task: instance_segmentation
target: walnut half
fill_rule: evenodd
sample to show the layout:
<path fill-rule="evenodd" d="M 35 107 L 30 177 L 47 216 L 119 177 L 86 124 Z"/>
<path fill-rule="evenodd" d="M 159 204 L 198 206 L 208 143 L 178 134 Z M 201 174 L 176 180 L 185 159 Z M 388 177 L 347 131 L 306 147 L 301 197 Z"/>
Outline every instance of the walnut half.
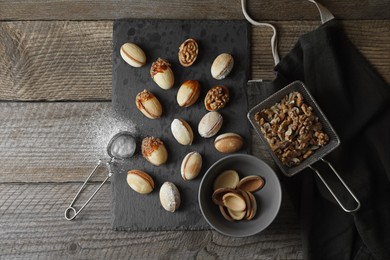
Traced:
<path fill-rule="evenodd" d="M 224 86 L 222 86 L 218 85 L 211 88 L 207 93 L 204 101 L 205 107 L 208 111 L 215 111 L 224 107 L 225 107 L 229 100 L 229 89 Z"/>
<path fill-rule="evenodd" d="M 198 53 L 198 46 L 197 42 L 193 39 L 188 39 L 182 43 L 179 48 L 178 56 L 180 64 L 184 67 L 188 67 L 192 65 L 195 61 L 197 59 Z"/>

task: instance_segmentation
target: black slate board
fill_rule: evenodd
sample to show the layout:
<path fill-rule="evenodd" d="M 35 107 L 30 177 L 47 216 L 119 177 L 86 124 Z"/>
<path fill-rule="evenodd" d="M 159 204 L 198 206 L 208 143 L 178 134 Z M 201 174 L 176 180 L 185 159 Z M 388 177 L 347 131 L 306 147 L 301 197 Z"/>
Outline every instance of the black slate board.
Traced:
<path fill-rule="evenodd" d="M 202 139 L 197 132 L 198 122 L 206 112 L 203 103 L 206 92 L 214 85 L 225 85 L 230 89 L 231 100 L 228 106 L 220 110 L 224 118 L 224 124 L 220 133 L 233 131 L 244 137 L 246 143 L 240 153 L 249 153 L 250 143 L 249 123 L 246 118 L 247 110 L 246 84 L 249 74 L 250 54 L 248 22 L 244 21 L 156 20 L 120 20 L 114 22 L 113 31 L 113 95 L 112 99 L 115 117 L 130 120 L 137 126 L 134 134 L 138 140 L 138 148 L 135 155 L 131 160 L 115 163 L 113 167 L 114 173 L 112 180 L 112 229 L 117 230 L 129 230 L 133 231 L 150 230 L 197 230 L 210 228 L 202 216 L 198 205 L 197 194 L 201 178 L 210 165 L 225 155 L 217 152 L 213 146 L 214 138 Z M 147 136 L 155 136 L 163 139 L 169 154 L 168 163 L 159 167 L 153 166 L 142 158 L 140 147 L 141 139 Z M 135 105 L 135 95 L 145 88 L 156 95 L 163 107 L 163 115 L 161 119 L 151 120 L 142 115 Z M 172 69 L 175 75 L 175 86 L 169 90 L 162 90 L 152 80 L 149 73 L 151 65 L 159 57 L 168 59 L 172 65 Z M 140 195 L 133 191 L 126 183 L 127 170 L 138 169 L 148 172 L 155 179 L 156 189 L 150 195 Z M 159 189 L 164 181 L 170 181 L 176 184 L 182 195 L 182 204 L 177 212 L 171 213 L 164 210 L 159 201 Z M 199 80 L 202 89 L 200 97 L 196 103 L 189 108 L 180 108 L 176 101 L 176 93 L 181 83 L 189 79 Z M 203 157 L 203 166 L 200 175 L 194 180 L 185 182 L 180 175 L 180 164 L 185 155 L 192 151 L 199 151 Z M 121 59 L 119 51 L 121 45 L 128 41 L 136 43 L 144 50 L 147 56 L 147 64 L 141 68 L 134 68 L 128 65 Z M 210 68 L 215 57 L 222 52 L 231 53 L 235 60 L 234 68 L 226 79 L 218 81 L 211 77 Z M 192 127 L 195 135 L 193 145 L 183 146 L 177 143 L 171 134 L 170 125 L 174 118 L 184 118 Z M 199 55 L 197 61 L 189 68 L 182 67 L 178 61 L 177 55 L 180 44 L 188 38 L 195 38 L 199 45 Z"/>

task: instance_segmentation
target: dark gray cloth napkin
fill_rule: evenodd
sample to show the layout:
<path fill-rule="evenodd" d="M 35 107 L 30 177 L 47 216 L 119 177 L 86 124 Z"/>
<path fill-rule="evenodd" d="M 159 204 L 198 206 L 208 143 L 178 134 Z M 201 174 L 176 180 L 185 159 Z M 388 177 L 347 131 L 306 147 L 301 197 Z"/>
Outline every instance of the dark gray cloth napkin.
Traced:
<path fill-rule="evenodd" d="M 336 169 L 361 202 L 361 209 L 354 213 L 347 213 L 343 211 L 319 179 L 309 168 L 291 178 L 281 176 L 282 183 L 288 191 L 298 208 L 302 225 L 305 259 L 390 259 L 390 87 L 349 40 L 339 22 L 333 19 L 313 31 L 302 36 L 289 54 L 284 57 L 275 69 L 277 76 L 272 83 L 252 83 L 250 87 L 257 88 L 260 96 L 268 95 L 296 80 L 300 80 L 304 82 L 335 129 L 341 140 L 341 145 L 326 157 Z M 316 166 L 336 193 L 349 208 L 356 207 L 352 199 L 329 170 L 318 162 Z"/>

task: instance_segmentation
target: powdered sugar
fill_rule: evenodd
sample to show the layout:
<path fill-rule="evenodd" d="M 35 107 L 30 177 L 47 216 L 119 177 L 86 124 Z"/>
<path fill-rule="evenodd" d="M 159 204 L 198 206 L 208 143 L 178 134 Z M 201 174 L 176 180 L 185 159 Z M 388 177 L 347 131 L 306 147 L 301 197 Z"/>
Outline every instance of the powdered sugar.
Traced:
<path fill-rule="evenodd" d="M 91 125 L 91 130 L 90 134 L 91 139 L 94 143 L 93 147 L 94 146 L 99 147 L 101 151 L 95 153 L 107 158 L 107 147 L 110 141 L 114 136 L 120 132 L 124 131 L 128 132 L 133 135 L 136 133 L 136 127 L 134 123 L 127 118 L 122 117 L 114 113 L 111 108 L 97 111 L 88 118 L 86 124 Z M 124 144 L 130 139 L 124 138 L 120 138 L 111 149 L 112 155 L 116 154 L 120 157 L 127 154 L 134 153 L 135 147 L 135 140 L 131 141 L 129 146 L 125 147 Z"/>

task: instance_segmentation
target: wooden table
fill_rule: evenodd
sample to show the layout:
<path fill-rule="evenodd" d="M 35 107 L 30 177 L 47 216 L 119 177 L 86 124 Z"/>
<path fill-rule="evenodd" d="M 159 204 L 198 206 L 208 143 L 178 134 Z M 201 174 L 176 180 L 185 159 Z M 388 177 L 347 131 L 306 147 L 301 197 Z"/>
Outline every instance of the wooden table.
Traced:
<path fill-rule="evenodd" d="M 237 239 L 223 236 L 214 231 L 124 232 L 115 232 L 110 229 L 110 184 L 106 185 L 76 221 L 68 222 L 62 215 L 84 179 L 94 166 L 98 158 L 104 157 L 107 134 L 115 131 L 115 122 L 106 122 L 111 112 L 111 53 L 113 20 L 119 18 L 219 19 L 243 19 L 239 0 L 195 1 L 163 1 L 151 0 L 91 1 L 38 1 L 21 0 L 0 2 L 0 180 L 0 258 L 83 258 L 87 259 L 106 258 L 114 259 L 119 258 L 216 258 L 301 259 L 303 255 L 300 237 L 299 219 L 286 195 L 278 217 L 266 231 L 253 237 Z M 390 84 L 390 3 L 385 0 L 360 1 L 350 0 L 339 1 L 323 0 L 323 4 L 342 20 L 351 39 Z M 256 19 L 273 22 L 277 27 L 279 34 L 279 49 L 282 56 L 290 50 L 300 35 L 319 26 L 319 16 L 315 6 L 307 1 L 272 0 L 252 1 L 248 3 L 250 14 Z M 252 78 L 273 79 L 273 63 L 269 42 L 271 33 L 269 29 L 252 27 Z M 263 151 L 257 137 L 253 136 L 253 153 L 272 162 Z M 94 184 L 88 186 L 87 192 L 98 186 L 97 182 L 104 177 L 103 173 L 94 178 Z"/>

